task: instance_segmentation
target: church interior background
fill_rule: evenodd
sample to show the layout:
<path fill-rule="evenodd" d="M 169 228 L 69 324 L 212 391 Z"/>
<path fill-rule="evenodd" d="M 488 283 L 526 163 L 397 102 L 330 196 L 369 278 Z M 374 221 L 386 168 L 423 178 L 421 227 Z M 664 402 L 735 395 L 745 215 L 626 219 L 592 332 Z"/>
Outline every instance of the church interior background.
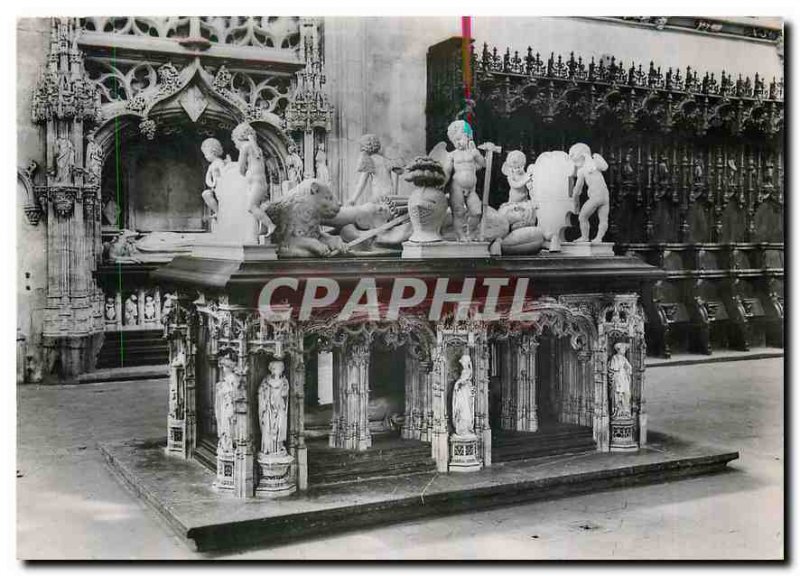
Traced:
<path fill-rule="evenodd" d="M 602 452 L 636 450 L 646 445 L 645 357 L 784 346 L 784 99 L 782 23 L 768 18 L 476 18 L 466 44 L 458 18 L 407 19 L 267 17 L 99 17 L 20 20 L 18 28 L 17 322 L 17 382 L 89 382 L 99 374 L 158 374 L 169 377 L 170 405 L 165 408 L 166 452 L 198 462 L 213 473 L 214 489 L 243 497 L 276 497 L 353 478 L 385 475 L 393 470 L 458 472 L 584 447 Z M 432 150 L 456 120 L 469 120 L 477 143 L 490 141 L 503 150 L 489 173 L 488 205 L 498 209 L 509 195 L 502 159 L 516 149 L 531 162 L 582 141 L 605 160 L 609 195 L 608 248 L 590 267 L 562 257 L 558 273 L 543 272 L 539 256 L 508 258 L 509 273 L 530 276 L 537 284 L 534 328 L 452 320 L 430 323 L 413 316 L 352 326 L 321 319 L 301 326 L 262 322 L 248 304 L 264 280 L 310 264 L 280 255 L 271 269 L 259 262 L 232 272 L 207 259 L 191 269 L 195 245 L 218 225 L 202 194 L 210 159 L 199 144 L 212 137 L 220 143 L 217 159 L 239 155 L 230 133 L 246 122 L 262 152 L 270 200 L 287 199 L 302 180 L 316 179 L 329 185 L 333 202 L 344 204 L 364 185 L 365 158 L 398 174 Z M 398 251 L 378 250 L 372 271 L 386 276 L 462 274 L 454 263 L 401 259 Z M 393 219 L 407 212 L 415 181 L 395 175 L 381 201 Z M 313 266 L 346 284 L 359 277 L 355 258 L 315 258 Z M 466 425 L 458 419 L 458 381 L 474 375 L 474 412 Z M 377 445 L 397 457 L 393 463 L 351 457 L 344 469 L 334 454 L 368 452 Z M 618 365 L 629 371 L 629 397 L 619 406 L 611 390 Z M 577 213 L 555 233 L 569 246 L 581 235 Z M 262 394 L 272 394 L 286 406 L 275 414 L 258 413 Z"/>

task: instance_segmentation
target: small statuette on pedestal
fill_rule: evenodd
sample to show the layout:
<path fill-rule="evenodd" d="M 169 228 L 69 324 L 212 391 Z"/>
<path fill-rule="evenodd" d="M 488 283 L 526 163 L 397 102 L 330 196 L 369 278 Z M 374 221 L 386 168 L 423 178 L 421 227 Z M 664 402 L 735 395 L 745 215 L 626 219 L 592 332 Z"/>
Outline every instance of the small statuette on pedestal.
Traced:
<path fill-rule="evenodd" d="M 114 297 L 106 297 L 105 302 L 105 319 L 107 323 L 114 323 L 117 321 L 116 310 L 116 303 Z"/>
<path fill-rule="evenodd" d="M 287 398 L 289 390 L 289 384 L 287 379 L 284 375 L 284 363 L 280 360 L 273 360 L 269 365 L 269 376 L 263 379 L 259 388 L 258 399 L 259 420 L 261 428 L 261 453 L 267 454 L 286 455 L 286 450 L 285 444 L 287 432 Z"/>
<path fill-rule="evenodd" d="M 320 141 L 315 157 L 315 163 L 316 179 L 326 184 L 330 184 L 330 179 L 329 170 L 327 164 L 327 155 L 325 149 L 325 143 Z"/>
<path fill-rule="evenodd" d="M 85 168 L 86 179 L 88 184 L 96 185 L 100 184 L 102 173 L 103 155 L 101 146 L 95 140 L 94 134 L 90 133 L 87 137 L 88 142 L 86 147 Z"/>
<path fill-rule="evenodd" d="M 290 144 L 288 148 L 288 153 L 286 158 L 287 178 L 285 193 L 293 189 L 302 181 L 304 170 L 304 165 L 303 160 L 297 152 L 297 148 L 294 144 Z"/>
<path fill-rule="evenodd" d="M 283 360 L 277 359 L 270 362 L 268 367 L 269 375 L 262 380 L 258 392 L 258 411 L 261 434 L 261 449 L 257 457 L 260 473 L 256 493 L 263 496 L 272 497 L 290 494 L 295 491 L 296 487 L 292 473 L 294 458 L 287 453 L 286 444 L 288 421 L 288 412 L 287 399 L 289 392 L 289 383 L 284 374 L 285 366 Z"/>
<path fill-rule="evenodd" d="M 129 326 L 138 325 L 138 298 L 134 293 L 128 296 L 125 302 L 125 324 Z"/>
<path fill-rule="evenodd" d="M 608 362 L 608 378 L 610 386 L 611 399 L 611 427 L 610 450 L 617 451 L 634 450 L 638 448 L 635 436 L 635 422 L 633 417 L 631 397 L 632 377 L 632 367 L 625 355 L 630 345 L 626 342 L 617 342 L 614 346 L 615 353 Z"/>
<path fill-rule="evenodd" d="M 57 184 L 72 184 L 72 179 L 73 171 L 75 167 L 75 148 L 70 139 L 62 136 L 57 141 L 57 153 L 55 161 L 55 179 Z"/>
<path fill-rule="evenodd" d="M 452 401 L 453 405 L 453 427 L 457 436 L 463 436 L 474 435 L 474 389 L 471 357 L 468 353 L 464 353 L 459 360 L 461 367 L 461 374 L 454 384 L 453 389 Z"/>
<path fill-rule="evenodd" d="M 156 307 L 154 297 L 149 294 L 145 296 L 144 313 L 144 320 L 147 322 L 154 322 L 156 318 Z"/>
<path fill-rule="evenodd" d="M 613 405 L 612 417 L 617 418 L 631 418 L 631 378 L 632 368 L 625 355 L 630 344 L 623 342 L 619 342 L 614 345 L 615 353 L 609 362 L 609 379 L 611 382 L 614 400 Z"/>

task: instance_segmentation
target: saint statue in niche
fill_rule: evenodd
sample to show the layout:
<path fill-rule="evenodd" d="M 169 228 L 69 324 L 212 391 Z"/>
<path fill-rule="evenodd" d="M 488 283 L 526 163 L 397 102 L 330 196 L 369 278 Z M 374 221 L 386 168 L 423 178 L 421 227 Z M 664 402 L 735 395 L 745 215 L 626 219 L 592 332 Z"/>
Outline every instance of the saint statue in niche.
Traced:
<path fill-rule="evenodd" d="M 154 321 L 156 316 L 156 306 L 155 301 L 153 295 L 149 294 L 145 296 L 144 313 L 144 319 L 149 322 Z"/>
<path fill-rule="evenodd" d="M 631 381 L 632 367 L 625 355 L 630 345 L 626 342 L 617 342 L 614 346 L 615 353 L 610 360 L 608 368 L 609 374 L 609 378 L 614 397 L 612 416 L 616 418 L 631 418 Z"/>
<path fill-rule="evenodd" d="M 134 325 L 138 324 L 138 299 L 135 294 L 131 294 L 126 300 L 125 305 L 125 317 L 126 325 Z"/>
<path fill-rule="evenodd" d="M 116 322 L 116 303 L 114 297 L 106 297 L 105 304 L 105 315 L 106 321 L 111 322 Z"/>
<path fill-rule="evenodd" d="M 222 372 L 222 378 L 215 386 L 215 415 L 217 427 L 218 447 L 218 452 L 229 453 L 233 451 L 234 411 L 234 398 L 238 385 L 238 377 L 234 371 L 236 365 L 235 361 L 228 357 L 222 357 L 219 362 Z"/>
<path fill-rule="evenodd" d="M 65 137 L 60 137 L 57 142 L 58 151 L 56 158 L 56 169 L 55 178 L 58 183 L 67 183 L 71 182 L 72 174 L 75 164 L 75 148 L 69 138 Z"/>
<path fill-rule="evenodd" d="M 318 146 L 315 158 L 316 179 L 321 181 L 326 184 L 330 184 L 330 176 L 327 164 L 327 155 L 325 149 L 325 142 L 320 142 Z"/>
<path fill-rule="evenodd" d="M 304 165 L 303 160 L 297 152 L 297 147 L 291 143 L 288 148 L 288 154 L 286 159 L 287 175 L 288 187 L 287 191 L 293 189 L 302 181 L 304 169 Z"/>
<path fill-rule="evenodd" d="M 452 397 L 453 415 L 452 417 L 455 434 L 459 436 L 466 436 L 474 434 L 474 387 L 472 379 L 473 373 L 470 354 L 466 352 L 460 357 L 459 362 L 461 366 L 461 374 L 454 384 Z"/>
<path fill-rule="evenodd" d="M 289 390 L 289 384 L 287 379 L 284 375 L 284 362 L 280 360 L 272 360 L 268 367 L 270 374 L 262 380 L 258 394 L 258 402 L 259 418 L 261 429 L 261 452 L 265 454 L 286 455 L 285 443 L 287 435 L 287 398 Z"/>
<path fill-rule="evenodd" d="M 101 179 L 102 172 L 103 156 L 102 148 L 95 140 L 94 135 L 90 133 L 87 137 L 88 141 L 86 149 L 86 158 L 85 163 L 87 179 L 88 183 L 93 184 L 99 184 Z"/>

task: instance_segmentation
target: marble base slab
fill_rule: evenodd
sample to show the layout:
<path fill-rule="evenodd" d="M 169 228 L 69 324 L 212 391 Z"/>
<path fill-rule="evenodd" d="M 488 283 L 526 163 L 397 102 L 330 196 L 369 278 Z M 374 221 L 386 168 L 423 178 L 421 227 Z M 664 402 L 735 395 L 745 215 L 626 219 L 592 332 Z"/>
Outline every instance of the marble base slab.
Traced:
<path fill-rule="evenodd" d="M 191 255 L 194 257 L 227 260 L 232 260 L 244 262 L 260 262 L 278 260 L 276 247 L 271 244 L 244 244 L 233 242 L 218 242 L 209 242 L 199 243 L 194 246 Z"/>
<path fill-rule="evenodd" d="M 560 242 L 560 255 L 565 256 L 579 256 L 584 257 L 601 256 L 605 257 L 614 255 L 613 249 L 614 243 L 606 242 L 599 243 L 585 242 Z"/>
<path fill-rule="evenodd" d="M 728 462 L 739 457 L 736 451 L 699 445 L 651 431 L 646 447 L 632 453 L 604 453 L 593 451 L 504 463 L 467 474 L 421 473 L 309 488 L 288 498 L 270 499 L 254 498 L 237 500 L 215 492 L 211 486 L 215 474 L 198 462 L 168 456 L 164 452 L 165 439 L 102 443 L 98 446 L 112 472 L 158 513 L 192 547 L 198 550 L 240 549 L 252 546 L 268 546 L 308 537 L 329 536 L 344 531 L 506 505 L 516 506 L 523 502 L 552 499 L 577 494 L 674 480 L 724 470 Z"/>
<path fill-rule="evenodd" d="M 490 258 L 489 246 L 489 242 L 459 242 L 449 241 L 427 242 L 414 242 L 408 241 L 403 243 L 402 259 L 446 259 L 469 258 Z"/>

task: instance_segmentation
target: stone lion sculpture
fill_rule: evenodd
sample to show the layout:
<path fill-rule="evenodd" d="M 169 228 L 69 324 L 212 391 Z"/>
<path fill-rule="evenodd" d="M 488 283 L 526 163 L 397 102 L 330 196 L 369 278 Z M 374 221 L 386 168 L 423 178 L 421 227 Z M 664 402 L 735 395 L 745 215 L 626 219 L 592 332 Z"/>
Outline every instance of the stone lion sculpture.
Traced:
<path fill-rule="evenodd" d="M 279 200 L 266 204 L 266 212 L 272 221 L 276 223 L 276 228 L 271 237 L 277 247 L 278 255 L 282 257 L 300 257 L 329 256 L 345 251 L 345 245 L 340 238 L 327 233 L 322 230 L 321 224 L 336 217 L 342 205 L 334 197 L 327 185 L 317 179 L 306 179 Z"/>

